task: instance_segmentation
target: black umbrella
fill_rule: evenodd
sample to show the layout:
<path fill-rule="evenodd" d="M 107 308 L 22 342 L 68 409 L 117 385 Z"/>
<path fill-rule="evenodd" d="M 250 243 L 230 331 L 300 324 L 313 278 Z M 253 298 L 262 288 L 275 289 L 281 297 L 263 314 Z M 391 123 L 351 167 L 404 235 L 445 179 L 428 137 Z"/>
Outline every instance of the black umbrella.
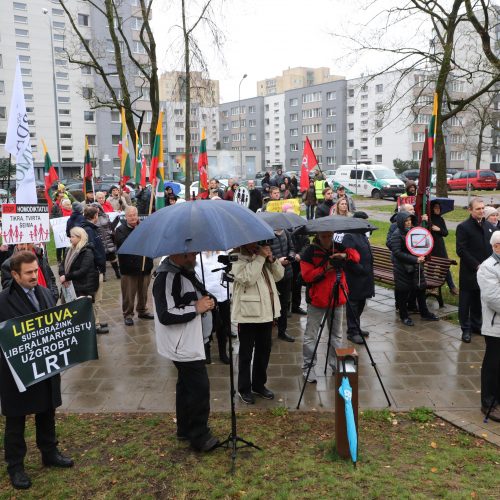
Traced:
<path fill-rule="evenodd" d="M 312 234 L 320 232 L 364 233 L 369 231 L 373 231 L 379 229 L 362 219 L 344 216 L 334 215 L 329 216 L 307 221 L 306 225 L 295 232 L 300 233 Z"/>
<path fill-rule="evenodd" d="M 257 212 L 257 216 L 263 220 L 272 227 L 273 230 L 294 229 L 305 225 L 307 221 L 298 215 L 294 213 L 270 212 Z"/>

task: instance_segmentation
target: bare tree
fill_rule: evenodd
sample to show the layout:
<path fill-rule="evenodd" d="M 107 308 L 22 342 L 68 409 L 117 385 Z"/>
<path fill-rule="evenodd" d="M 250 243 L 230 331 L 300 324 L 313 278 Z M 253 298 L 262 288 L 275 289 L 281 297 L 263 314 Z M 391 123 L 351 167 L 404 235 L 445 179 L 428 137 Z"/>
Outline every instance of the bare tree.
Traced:
<path fill-rule="evenodd" d="M 370 22 L 361 29 L 357 29 L 355 35 L 344 36 L 356 53 L 382 52 L 390 62 L 370 77 L 374 78 L 386 72 L 396 70 L 400 71 L 399 81 L 395 84 L 392 96 L 386 106 L 390 108 L 397 101 L 406 99 L 409 107 L 414 107 L 419 96 L 436 92 L 438 96 L 437 121 L 435 143 L 435 155 L 437 174 L 437 193 L 442 196 L 446 195 L 446 153 L 443 132 L 443 124 L 464 110 L 480 96 L 494 89 L 500 80 L 500 64 L 493 53 L 487 37 L 492 28 L 488 15 L 491 11 L 491 5 L 483 0 L 454 0 L 446 3 L 435 0 L 408 0 L 402 5 L 385 9 L 372 18 L 371 23 L 384 18 L 383 26 L 374 32 L 367 32 Z M 404 25 L 411 39 L 396 42 L 386 34 L 394 29 L 400 30 Z M 467 95 L 454 93 L 449 84 L 454 81 L 466 81 L 470 89 Z M 412 74 L 425 76 L 426 83 L 417 82 L 401 91 L 402 85 Z M 416 35 L 424 31 L 431 39 L 431 46 Z M 481 8 L 482 16 L 473 17 L 477 7 Z M 374 0 L 367 5 L 372 8 L 381 2 Z M 482 37 L 482 51 L 478 34 Z"/>
<path fill-rule="evenodd" d="M 132 141 L 135 147 L 135 132 L 140 133 L 145 113 L 137 110 L 136 102 L 144 97 L 148 98 L 152 113 L 150 129 L 151 138 L 155 137 L 159 113 L 159 99 L 158 70 L 156 52 L 156 45 L 150 24 L 151 11 L 153 0 L 139 0 L 139 8 L 142 19 L 139 31 L 138 50 L 134 50 L 130 45 L 130 38 L 126 36 L 125 26 L 138 18 L 137 15 L 123 18 L 122 0 L 83 0 L 106 20 L 112 47 L 107 47 L 107 40 L 87 39 L 78 22 L 78 13 L 70 11 L 65 0 L 58 0 L 64 10 L 71 25 L 77 43 L 65 45 L 65 52 L 69 62 L 83 67 L 90 68 L 99 76 L 103 86 L 103 91 L 89 90 L 82 89 L 83 95 L 89 102 L 92 109 L 106 108 L 119 110 L 122 106 L 125 110 L 127 127 Z M 113 77 L 118 77 L 119 87 L 117 88 L 113 81 Z M 112 70 L 107 68 L 111 60 L 114 65 Z M 140 85 L 136 86 L 136 78 L 140 80 Z M 139 122 L 136 128 L 135 119 Z"/>

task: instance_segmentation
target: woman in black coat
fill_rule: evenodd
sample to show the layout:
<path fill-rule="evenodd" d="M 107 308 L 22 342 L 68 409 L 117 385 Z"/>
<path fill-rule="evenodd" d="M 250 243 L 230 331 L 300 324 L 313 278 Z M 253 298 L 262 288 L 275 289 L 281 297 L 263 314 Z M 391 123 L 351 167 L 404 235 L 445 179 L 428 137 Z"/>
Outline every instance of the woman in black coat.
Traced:
<path fill-rule="evenodd" d="M 99 274 L 95 263 L 93 247 L 88 242 L 88 237 L 86 231 L 79 227 L 73 227 L 70 232 L 71 247 L 69 248 L 63 264 L 61 266 L 59 271 L 60 277 L 60 281 L 63 286 L 69 286 L 69 282 L 73 284 L 77 297 L 84 296 L 91 296 L 93 300 L 95 295 L 99 287 Z"/>
<path fill-rule="evenodd" d="M 426 257 L 417 257 L 411 254 L 407 248 L 406 243 L 406 235 L 412 226 L 412 217 L 408 212 L 402 211 L 397 214 L 396 219 L 397 229 L 392 233 L 391 240 L 391 249 L 393 258 L 396 302 L 402 322 L 407 326 L 415 326 L 408 313 L 407 306 L 408 297 L 413 290 L 415 292 L 421 317 L 424 320 L 436 321 L 439 319 L 428 310 L 425 297 L 425 281 L 423 265 Z"/>
<path fill-rule="evenodd" d="M 430 205 L 431 207 L 431 233 L 434 240 L 434 244 L 431 255 L 434 256 L 444 258 L 448 258 L 447 252 L 444 239 L 448 234 L 446 223 L 441 214 L 441 207 L 438 201 L 432 201 Z M 454 283 L 452 275 L 450 270 L 447 271 L 446 281 L 452 295 L 458 295 L 459 291 Z"/>

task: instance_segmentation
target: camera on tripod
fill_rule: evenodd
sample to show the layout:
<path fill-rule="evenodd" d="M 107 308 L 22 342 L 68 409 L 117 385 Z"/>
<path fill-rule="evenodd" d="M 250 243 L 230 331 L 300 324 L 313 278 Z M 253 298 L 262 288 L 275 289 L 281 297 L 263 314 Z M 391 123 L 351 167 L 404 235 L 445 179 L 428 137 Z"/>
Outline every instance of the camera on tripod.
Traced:
<path fill-rule="evenodd" d="M 217 260 L 217 261 L 225 266 L 230 266 L 230 265 L 238 260 L 238 256 L 236 255 L 218 255 Z"/>
<path fill-rule="evenodd" d="M 345 261 L 340 259 L 337 259 L 331 256 L 330 256 L 328 260 L 329 264 L 336 270 L 339 270 L 344 268 L 345 266 Z"/>

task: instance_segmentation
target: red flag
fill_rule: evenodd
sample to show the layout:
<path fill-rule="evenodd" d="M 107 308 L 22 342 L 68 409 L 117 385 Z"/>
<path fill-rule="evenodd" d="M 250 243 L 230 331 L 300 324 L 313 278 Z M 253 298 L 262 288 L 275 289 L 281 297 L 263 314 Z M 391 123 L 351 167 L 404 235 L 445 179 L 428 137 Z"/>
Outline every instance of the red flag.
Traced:
<path fill-rule="evenodd" d="M 204 190 L 208 190 L 208 172 L 207 168 L 208 166 L 208 162 L 206 142 L 206 135 L 205 128 L 202 128 L 201 142 L 198 160 L 199 182 L 200 188 Z"/>
<path fill-rule="evenodd" d="M 426 127 L 425 132 L 425 140 L 422 154 L 418 184 L 415 211 L 420 224 L 422 220 L 422 215 L 426 214 L 430 216 L 430 169 L 429 148 L 428 131 Z M 423 222 L 424 227 L 429 225 L 424 223 Z"/>
<path fill-rule="evenodd" d="M 301 167 L 300 184 L 300 192 L 306 191 L 309 187 L 309 174 L 318 164 L 316 157 L 309 140 L 307 136 L 306 136 Z"/>

